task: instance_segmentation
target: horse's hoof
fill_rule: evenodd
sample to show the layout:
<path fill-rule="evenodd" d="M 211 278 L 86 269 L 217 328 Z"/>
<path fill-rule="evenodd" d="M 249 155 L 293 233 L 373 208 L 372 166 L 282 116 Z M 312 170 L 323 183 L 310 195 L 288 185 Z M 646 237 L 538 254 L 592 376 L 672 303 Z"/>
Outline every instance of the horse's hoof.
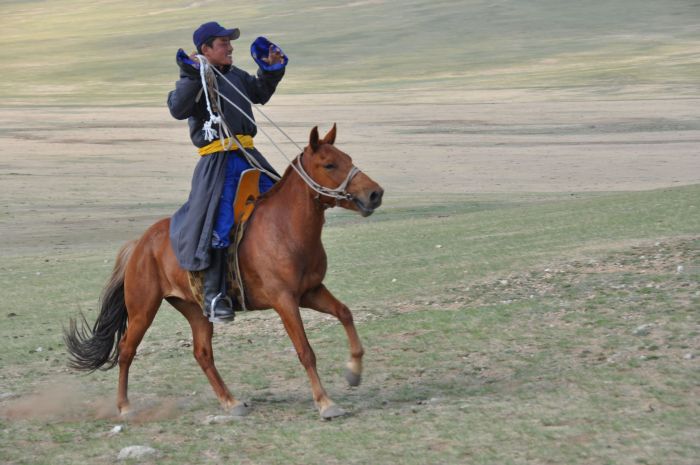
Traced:
<path fill-rule="evenodd" d="M 346 415 L 346 411 L 340 407 L 334 404 L 332 404 L 324 409 L 321 413 L 321 417 L 325 420 L 329 420 L 333 418 L 342 416 Z"/>
<path fill-rule="evenodd" d="M 229 410 L 230 415 L 236 417 L 243 417 L 248 415 L 252 410 L 251 406 L 243 402 L 241 402 L 233 407 Z"/>
<path fill-rule="evenodd" d="M 128 404 L 118 407 L 119 412 L 119 416 L 123 418 L 127 418 L 127 417 L 131 416 L 131 409 L 129 404 Z"/>
<path fill-rule="evenodd" d="M 345 375 L 345 379 L 346 379 L 350 386 L 355 387 L 360 385 L 361 381 L 361 374 L 357 374 L 353 373 L 350 369 L 346 369 Z"/>

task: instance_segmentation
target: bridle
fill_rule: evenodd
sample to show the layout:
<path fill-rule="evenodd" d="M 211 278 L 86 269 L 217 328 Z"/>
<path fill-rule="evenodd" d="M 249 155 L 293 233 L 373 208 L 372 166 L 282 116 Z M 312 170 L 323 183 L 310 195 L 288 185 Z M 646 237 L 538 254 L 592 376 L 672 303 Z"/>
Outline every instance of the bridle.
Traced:
<path fill-rule="evenodd" d="M 318 194 L 330 197 L 336 200 L 336 205 L 338 200 L 353 200 L 354 196 L 347 191 L 348 186 L 352 180 L 361 170 L 353 165 L 346 176 L 343 182 L 337 187 L 332 189 L 321 185 L 311 178 L 311 176 L 304 170 L 302 162 L 303 151 L 291 164 L 305 183 L 313 190 L 317 192 Z"/>

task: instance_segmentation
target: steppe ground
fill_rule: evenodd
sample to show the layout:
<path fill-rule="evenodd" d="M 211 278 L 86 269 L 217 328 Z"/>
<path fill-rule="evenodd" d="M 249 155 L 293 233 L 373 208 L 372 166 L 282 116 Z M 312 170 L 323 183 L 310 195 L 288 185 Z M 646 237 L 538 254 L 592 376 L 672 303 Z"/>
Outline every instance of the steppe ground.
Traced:
<path fill-rule="evenodd" d="M 437 194 L 636 191 L 693 184 L 700 181 L 700 127 L 698 98 L 651 97 L 640 92 L 636 98 L 590 98 L 559 91 L 534 96 L 524 92 L 482 92 L 466 92 L 276 96 L 264 110 L 303 147 L 311 128 L 317 124 L 323 133 L 335 122 L 339 125 L 337 145 L 353 157 L 354 163 L 385 186 L 388 207 L 406 197 L 417 199 Z M 185 123 L 171 119 L 165 106 L 159 107 L 5 107 L 0 114 L 3 240 L 2 255 L 86 247 L 137 235 L 152 219 L 168 215 L 187 197 L 191 173 L 198 158 L 189 142 Z M 262 133 L 255 143 L 281 172 L 288 163 Z M 299 151 L 258 115 L 261 124 L 291 159 Z"/>
<path fill-rule="evenodd" d="M 152 455 L 126 463 L 193 464 L 488 464 L 697 465 L 700 461 L 700 321 L 700 29 L 698 0 L 603 0 L 580 2 L 557 0 L 374 0 L 317 2 L 305 0 L 240 2 L 175 0 L 7 0 L 2 2 L 0 105 L 0 464 L 113 464 L 125 446 L 150 446 Z M 185 320 L 165 303 L 140 347 L 129 376 L 134 415 L 120 419 L 115 409 L 116 370 L 81 375 L 68 369 L 62 328 L 81 312 L 94 322 L 100 291 L 111 271 L 117 249 L 158 219 L 171 214 L 187 197 L 195 156 L 184 122 L 171 119 L 164 100 L 176 77 L 175 50 L 191 47 L 192 27 L 213 19 L 242 29 L 233 58 L 245 71 L 256 69 L 246 49 L 259 34 L 279 44 L 290 57 L 286 76 L 265 111 L 302 146 L 315 124 L 324 132 L 338 122 L 338 145 L 387 190 L 384 205 L 368 219 L 346 211 L 329 211 L 323 237 L 330 262 L 326 285 L 352 309 L 366 352 L 363 385 L 350 389 L 342 376 L 347 353 L 344 331 L 333 318 L 303 309 L 302 314 L 326 390 L 349 415 L 323 423 L 312 405 L 307 379 L 275 312 L 250 312 L 215 330 L 214 349 L 218 368 L 232 391 L 255 407 L 246 419 L 233 419 L 222 411 L 192 355 L 192 340 Z M 280 171 L 288 163 L 261 133 L 255 143 Z M 257 117 L 291 158 L 298 150 Z"/>
<path fill-rule="evenodd" d="M 94 319 L 97 297 L 120 244 L 140 234 L 153 220 L 171 214 L 188 195 L 190 176 L 196 160 L 183 122 L 172 120 L 164 107 L 5 107 L 0 114 L 1 180 L 3 354 L 0 393 L 1 454 L 5 463 L 112 463 L 121 447 L 136 444 L 154 445 L 163 463 L 469 463 L 695 463 L 697 456 L 697 353 L 698 254 L 697 185 L 700 181 L 700 112 L 697 98 L 641 93 L 616 99 L 568 92 L 455 92 L 276 96 L 266 110 L 302 146 L 314 124 L 323 132 L 338 122 L 337 145 L 353 156 L 357 165 L 386 187 L 385 205 L 367 222 L 346 213 L 330 212 L 326 240 L 330 259 L 329 284 L 353 309 L 368 351 L 366 384 L 354 391 L 343 388 L 337 373 L 345 356 L 343 337 L 336 323 L 316 314 L 304 313 L 323 377 L 333 396 L 353 414 L 330 428 L 319 422 L 310 404 L 306 379 L 273 312 L 244 315 L 234 325 L 216 328 L 215 348 L 222 374 L 236 392 L 256 404 L 254 414 L 242 423 L 217 425 L 219 410 L 204 377 L 189 354 L 191 341 L 184 320 L 172 310 L 162 311 L 143 343 L 133 369 L 131 386 L 137 414 L 126 421 L 115 416 L 116 371 L 78 377 L 67 369 L 60 328 L 81 310 Z M 255 141 L 280 170 L 287 163 L 261 133 Z M 262 122 L 289 157 L 297 150 Z M 116 424 L 127 424 L 126 433 L 108 433 Z M 676 274 L 680 262 L 687 273 Z"/>

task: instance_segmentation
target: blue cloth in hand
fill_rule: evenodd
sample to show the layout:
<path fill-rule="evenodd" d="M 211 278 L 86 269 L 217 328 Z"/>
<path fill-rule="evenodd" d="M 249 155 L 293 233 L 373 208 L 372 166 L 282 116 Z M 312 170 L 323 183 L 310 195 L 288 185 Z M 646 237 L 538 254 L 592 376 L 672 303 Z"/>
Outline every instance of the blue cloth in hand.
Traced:
<path fill-rule="evenodd" d="M 284 68 L 289 61 L 287 56 L 280 47 L 274 44 L 264 37 L 260 35 L 251 45 L 251 56 L 263 71 L 276 71 Z M 268 58 L 271 45 L 273 49 L 283 54 L 281 63 L 271 64 L 266 63 L 262 58 Z"/>
<path fill-rule="evenodd" d="M 176 56 L 176 62 L 183 72 L 189 76 L 194 77 L 199 77 L 199 63 L 191 59 L 183 49 L 178 49 Z"/>

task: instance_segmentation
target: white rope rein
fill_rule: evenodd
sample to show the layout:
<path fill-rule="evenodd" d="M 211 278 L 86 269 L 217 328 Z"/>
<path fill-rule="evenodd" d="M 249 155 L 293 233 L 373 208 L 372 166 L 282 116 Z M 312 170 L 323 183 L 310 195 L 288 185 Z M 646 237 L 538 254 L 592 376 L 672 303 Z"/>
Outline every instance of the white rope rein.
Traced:
<path fill-rule="evenodd" d="M 211 126 L 222 123 L 219 115 L 216 115 L 212 109 L 208 92 L 208 87 L 206 77 L 206 70 L 204 66 L 200 66 L 199 70 L 208 112 L 210 117 L 209 120 L 204 123 L 203 129 L 205 138 L 207 141 L 211 141 L 217 137 L 217 131 Z"/>
<path fill-rule="evenodd" d="M 361 171 L 353 165 L 345 179 L 337 188 L 332 189 L 321 185 L 312 179 L 304 169 L 301 160 L 304 150 L 281 128 L 259 108 L 220 71 L 215 66 L 211 66 L 203 55 L 197 55 L 200 65 L 200 75 L 210 117 L 209 121 L 205 122 L 203 129 L 207 140 L 212 140 L 218 135 L 212 124 L 219 123 L 221 131 L 220 138 L 225 151 L 230 148 L 231 144 L 224 145 L 225 138 L 232 140 L 250 164 L 274 179 L 279 181 L 280 177 L 263 168 L 253 156 L 247 152 L 240 142 L 231 132 L 221 115 L 221 99 L 223 99 L 237 110 L 249 121 L 260 130 L 290 164 L 290 165 L 310 188 L 319 194 L 331 197 L 337 200 L 349 200 L 353 197 L 346 190 L 353 177 Z M 213 84 L 210 89 L 216 96 L 220 115 L 215 115 L 211 107 L 209 99 L 207 75 L 212 70 L 217 74 L 263 116 L 283 135 L 302 152 L 292 161 L 261 126 L 239 106 L 229 99 L 219 91 L 218 82 L 214 74 L 210 74 L 213 78 Z"/>

